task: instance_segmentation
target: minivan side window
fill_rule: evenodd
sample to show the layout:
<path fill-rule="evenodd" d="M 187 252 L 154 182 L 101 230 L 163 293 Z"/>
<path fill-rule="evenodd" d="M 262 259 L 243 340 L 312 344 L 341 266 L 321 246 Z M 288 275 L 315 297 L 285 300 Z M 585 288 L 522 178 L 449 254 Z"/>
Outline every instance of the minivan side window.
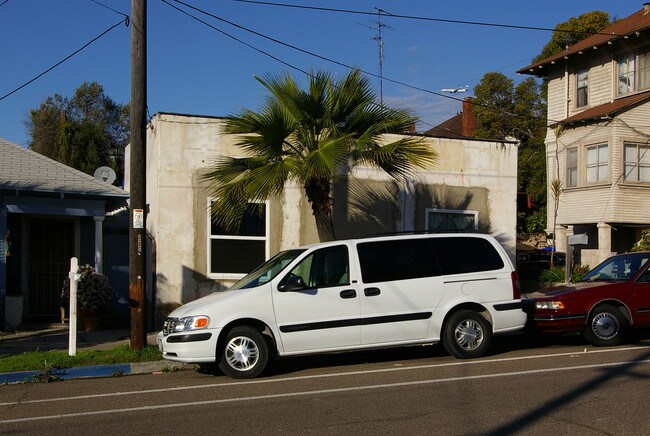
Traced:
<path fill-rule="evenodd" d="M 429 239 L 440 265 L 443 275 L 477 272 L 503 269 L 504 265 L 503 260 L 492 244 L 487 239 L 466 237 L 442 237 Z"/>
<path fill-rule="evenodd" d="M 300 276 L 308 288 L 319 288 L 333 286 L 339 286 L 349 284 L 349 262 L 348 247 L 343 245 L 316 250 L 304 258 L 299 264 L 295 266 L 285 278 L 283 282 L 292 276 Z"/>
<path fill-rule="evenodd" d="M 426 239 L 401 239 L 403 240 L 379 241 L 359 243 L 357 249 L 364 283 L 371 283 L 436 276 L 441 275 L 434 255 Z"/>

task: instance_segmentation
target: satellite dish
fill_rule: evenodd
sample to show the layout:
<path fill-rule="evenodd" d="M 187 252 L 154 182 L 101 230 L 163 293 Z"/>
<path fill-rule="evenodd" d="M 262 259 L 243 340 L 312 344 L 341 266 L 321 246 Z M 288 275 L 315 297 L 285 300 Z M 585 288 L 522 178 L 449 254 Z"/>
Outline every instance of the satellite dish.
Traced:
<path fill-rule="evenodd" d="M 111 168 L 107 166 L 102 166 L 95 170 L 94 175 L 95 178 L 104 182 L 111 184 L 116 180 L 116 175 L 115 171 Z"/>

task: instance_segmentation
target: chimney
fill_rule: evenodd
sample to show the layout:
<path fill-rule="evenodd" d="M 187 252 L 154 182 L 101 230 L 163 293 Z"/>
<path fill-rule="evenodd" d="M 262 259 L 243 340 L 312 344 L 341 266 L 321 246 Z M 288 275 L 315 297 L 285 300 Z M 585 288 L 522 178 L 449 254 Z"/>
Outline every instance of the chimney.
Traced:
<path fill-rule="evenodd" d="M 475 131 L 477 127 L 476 123 L 476 119 L 474 113 L 474 106 L 472 102 L 473 101 L 472 97 L 467 97 L 463 99 L 462 110 L 462 136 L 467 137 L 473 137 Z"/>
<path fill-rule="evenodd" d="M 415 134 L 416 132 L 416 127 L 415 123 L 412 123 L 408 125 L 407 129 L 407 133 L 411 134 Z"/>
<path fill-rule="evenodd" d="M 650 11 L 650 3 L 648 2 L 647 2 L 643 4 L 644 10 L 644 15 L 648 14 Z"/>

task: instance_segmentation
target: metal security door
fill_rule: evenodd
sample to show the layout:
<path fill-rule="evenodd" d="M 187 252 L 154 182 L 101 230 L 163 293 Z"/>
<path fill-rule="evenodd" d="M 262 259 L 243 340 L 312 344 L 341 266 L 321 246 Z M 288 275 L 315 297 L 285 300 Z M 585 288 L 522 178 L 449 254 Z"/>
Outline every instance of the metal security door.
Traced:
<path fill-rule="evenodd" d="M 28 246 L 27 257 L 28 291 L 27 314 L 31 319 L 42 320 L 60 316 L 60 298 L 63 282 L 67 275 L 70 268 L 70 258 L 74 256 L 74 221 L 64 221 L 36 219 L 29 219 L 27 229 Z"/>

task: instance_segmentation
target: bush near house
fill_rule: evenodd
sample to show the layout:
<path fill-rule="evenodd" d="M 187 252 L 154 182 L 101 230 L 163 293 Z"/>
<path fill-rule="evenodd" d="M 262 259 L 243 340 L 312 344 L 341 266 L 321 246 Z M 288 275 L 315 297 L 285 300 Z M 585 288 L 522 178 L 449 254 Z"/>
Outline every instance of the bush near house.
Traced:
<path fill-rule="evenodd" d="M 541 283 L 563 283 L 565 279 L 565 266 L 556 266 L 546 270 L 542 271 L 540 275 L 539 279 Z M 590 271 L 590 267 L 587 265 L 575 264 L 572 271 L 571 282 L 574 283 L 579 281 Z"/>

